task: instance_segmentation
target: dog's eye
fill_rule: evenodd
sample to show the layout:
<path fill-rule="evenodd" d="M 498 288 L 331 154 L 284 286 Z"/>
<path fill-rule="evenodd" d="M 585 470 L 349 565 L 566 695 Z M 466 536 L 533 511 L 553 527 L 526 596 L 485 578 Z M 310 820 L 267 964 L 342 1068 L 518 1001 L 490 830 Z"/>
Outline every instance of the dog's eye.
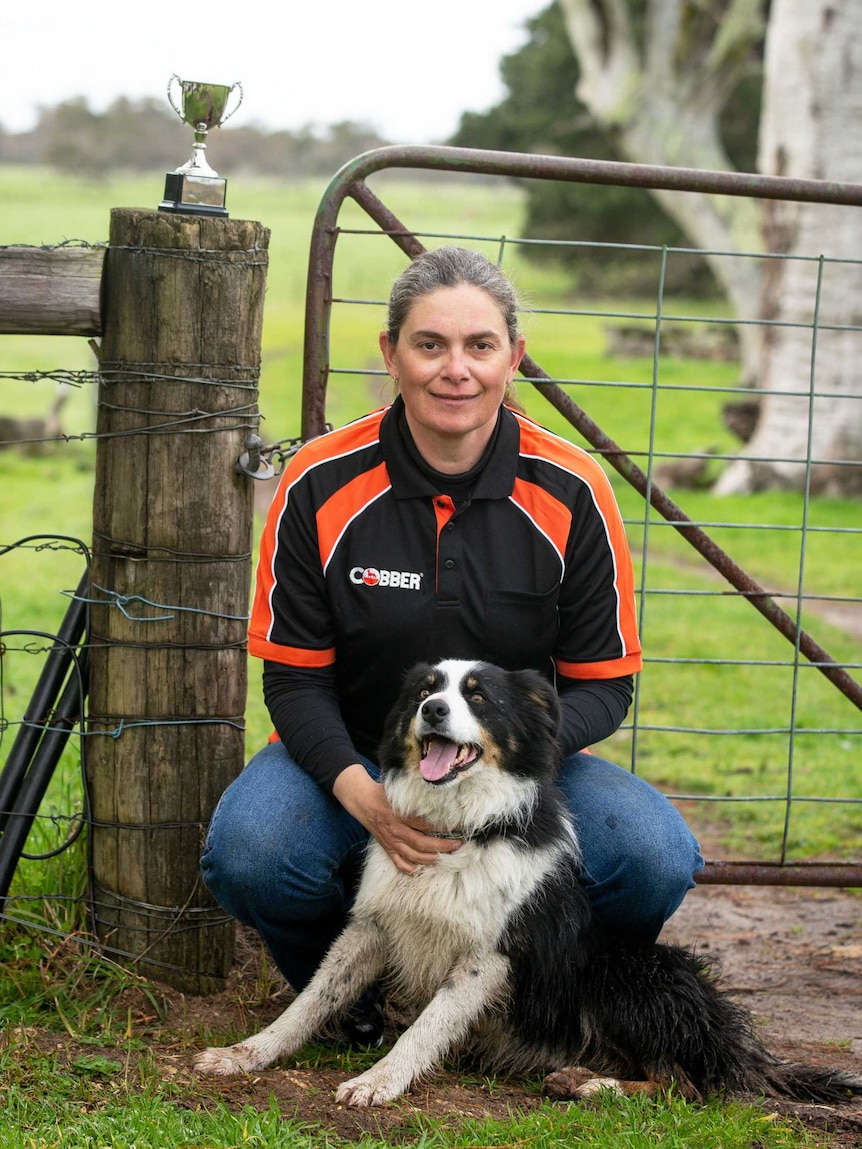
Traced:
<path fill-rule="evenodd" d="M 473 691 L 469 696 L 469 701 L 480 704 L 486 702 L 486 696 L 480 691 Z"/>
<path fill-rule="evenodd" d="M 422 688 L 418 693 L 418 700 L 423 701 L 429 697 L 431 693 L 430 689 L 426 688 Z"/>

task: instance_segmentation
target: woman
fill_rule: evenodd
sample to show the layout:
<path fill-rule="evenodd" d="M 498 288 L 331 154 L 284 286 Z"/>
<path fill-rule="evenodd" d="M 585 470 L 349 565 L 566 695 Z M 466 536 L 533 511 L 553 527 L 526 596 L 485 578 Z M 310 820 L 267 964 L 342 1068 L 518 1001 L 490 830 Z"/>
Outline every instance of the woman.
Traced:
<path fill-rule="evenodd" d="M 420 256 L 395 282 L 379 347 L 399 393 L 392 405 L 305 445 L 289 462 L 270 510 L 262 541 L 250 629 L 249 652 L 264 659 L 263 692 L 279 738 L 255 756 L 222 798 L 212 820 L 202 864 L 205 881 L 225 909 L 260 932 L 280 970 L 297 991 L 306 984 L 346 917 L 368 834 L 375 836 L 400 870 L 408 873 L 461 844 L 432 834 L 433 827 L 398 817 L 387 803 L 374 762 L 383 722 L 404 671 L 417 661 L 477 657 L 508 667 L 534 667 L 555 681 L 563 705 L 561 784 L 577 820 L 593 909 L 608 925 L 653 939 L 681 901 L 702 863 L 695 840 L 670 802 L 631 773 L 582 751 L 617 730 L 631 703 L 633 674 L 641 668 L 630 558 L 618 509 L 604 472 L 587 453 L 542 429 L 505 402 L 526 345 L 517 325 L 517 298 L 507 278 L 478 252 L 444 247 Z M 374 1039 L 373 1023 L 358 1034 Z"/>

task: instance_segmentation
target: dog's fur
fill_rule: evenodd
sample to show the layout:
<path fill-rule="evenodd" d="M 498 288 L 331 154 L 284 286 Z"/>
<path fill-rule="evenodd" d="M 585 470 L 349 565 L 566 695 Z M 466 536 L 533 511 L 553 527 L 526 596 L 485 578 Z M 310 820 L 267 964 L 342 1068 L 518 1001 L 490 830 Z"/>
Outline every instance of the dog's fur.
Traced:
<path fill-rule="evenodd" d="M 475 1054 L 486 1071 L 516 1073 L 560 1071 L 547 1080 L 552 1093 L 584 1096 L 598 1088 L 638 1090 L 676 1085 L 687 1097 L 737 1093 L 769 1094 L 831 1102 L 862 1091 L 862 1080 L 846 1074 L 777 1061 L 756 1038 L 748 1015 L 718 990 L 705 961 L 684 949 L 611 934 L 594 921 L 580 879 L 577 834 L 556 787 L 558 704 L 554 690 L 537 673 L 504 671 L 485 663 L 449 661 L 413 669 L 391 714 L 381 752 L 383 779 L 391 805 L 406 816 L 418 816 L 464 845 L 412 874 L 401 873 L 373 839 L 349 924 L 332 947 L 310 984 L 271 1026 L 237 1046 L 203 1051 L 195 1061 L 197 1071 L 218 1074 L 259 1070 L 295 1050 L 348 1008 L 368 985 L 385 976 L 395 993 L 419 1014 L 381 1061 L 337 1090 L 337 1101 L 359 1106 L 380 1104 L 398 1096 L 449 1052 L 459 1049 Z"/>

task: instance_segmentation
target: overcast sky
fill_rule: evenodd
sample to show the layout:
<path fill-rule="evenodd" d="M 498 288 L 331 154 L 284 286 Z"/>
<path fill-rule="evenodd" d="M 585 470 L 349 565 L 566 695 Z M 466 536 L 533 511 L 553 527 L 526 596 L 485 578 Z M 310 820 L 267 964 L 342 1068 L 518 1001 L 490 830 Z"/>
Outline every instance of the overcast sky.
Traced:
<path fill-rule="evenodd" d="M 303 0 L 293 4 L 268 0 L 157 0 L 0 0 L 0 124 L 6 131 L 25 131 L 34 125 L 39 107 L 84 95 L 94 110 L 102 110 L 117 96 L 163 98 L 172 73 L 189 80 L 228 84 L 241 80 L 246 96 L 234 123 L 275 128 L 294 128 L 349 119 L 368 123 L 394 143 L 440 142 L 456 128 L 462 111 L 487 109 L 504 94 L 497 71 L 500 58 L 525 43 L 524 20 L 546 8 L 550 0 L 352 0 Z"/>

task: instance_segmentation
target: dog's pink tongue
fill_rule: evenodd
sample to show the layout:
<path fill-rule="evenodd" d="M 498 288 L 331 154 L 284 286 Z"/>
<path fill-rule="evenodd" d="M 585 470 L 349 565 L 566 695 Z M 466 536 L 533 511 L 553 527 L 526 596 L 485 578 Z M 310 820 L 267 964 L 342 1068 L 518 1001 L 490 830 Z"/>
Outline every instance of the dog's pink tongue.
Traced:
<path fill-rule="evenodd" d="M 430 743 L 427 755 L 420 760 L 420 772 L 423 778 L 430 782 L 438 781 L 447 775 L 454 766 L 459 748 L 458 744 L 444 739 L 432 738 Z"/>

